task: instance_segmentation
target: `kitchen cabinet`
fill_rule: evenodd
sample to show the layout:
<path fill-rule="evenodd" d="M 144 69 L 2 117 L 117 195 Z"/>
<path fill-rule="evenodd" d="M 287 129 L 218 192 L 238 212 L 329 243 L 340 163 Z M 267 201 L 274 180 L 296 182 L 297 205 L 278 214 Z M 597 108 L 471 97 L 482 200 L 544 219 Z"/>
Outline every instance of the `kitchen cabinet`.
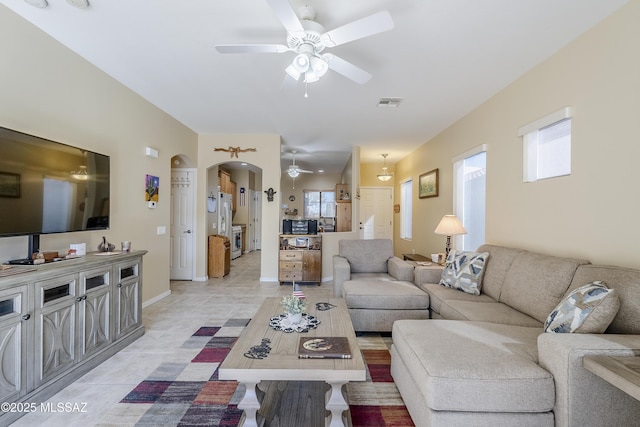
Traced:
<path fill-rule="evenodd" d="M 338 232 L 352 231 L 352 205 L 350 201 L 348 202 L 340 202 L 336 203 L 336 220 L 335 231 Z"/>
<path fill-rule="evenodd" d="M 280 283 L 291 282 L 295 281 L 302 282 L 315 282 L 320 285 L 322 278 L 322 235 L 280 235 L 279 266 L 279 279 Z"/>
<path fill-rule="evenodd" d="M 238 194 L 237 196 L 236 191 L 237 186 L 235 182 L 231 181 L 231 175 L 229 172 L 219 169 L 218 176 L 219 180 L 220 190 L 223 193 L 227 193 L 232 195 L 232 211 L 235 212 L 236 210 Z"/>

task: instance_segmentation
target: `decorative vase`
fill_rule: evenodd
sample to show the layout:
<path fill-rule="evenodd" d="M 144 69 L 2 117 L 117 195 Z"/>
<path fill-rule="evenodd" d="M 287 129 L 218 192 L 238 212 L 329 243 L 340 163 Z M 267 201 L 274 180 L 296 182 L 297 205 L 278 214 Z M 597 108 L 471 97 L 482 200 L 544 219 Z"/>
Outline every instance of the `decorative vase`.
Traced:
<path fill-rule="evenodd" d="M 293 313 L 289 312 L 287 316 L 288 319 L 290 323 L 294 325 L 299 324 L 302 320 L 302 313 Z"/>

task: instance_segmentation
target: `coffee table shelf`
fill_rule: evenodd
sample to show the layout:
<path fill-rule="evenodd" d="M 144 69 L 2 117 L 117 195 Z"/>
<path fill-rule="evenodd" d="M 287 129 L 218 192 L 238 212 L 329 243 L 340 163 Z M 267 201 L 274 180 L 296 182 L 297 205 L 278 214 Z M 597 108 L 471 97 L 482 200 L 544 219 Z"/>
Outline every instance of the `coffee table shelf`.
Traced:
<path fill-rule="evenodd" d="M 342 298 L 307 299 L 307 313 L 319 319 L 320 323 L 317 328 L 305 333 L 286 333 L 269 327 L 269 319 L 282 313 L 283 309 L 280 303 L 281 298 L 267 298 L 240 336 L 227 356 L 220 366 L 218 371 L 220 380 L 235 380 L 246 385 L 246 393 L 238 407 L 245 411 L 244 426 L 257 427 L 256 413 L 261 409 L 256 386 L 262 381 L 325 381 L 332 389 L 327 393 L 326 408 L 331 414 L 326 425 L 335 426 L 344 426 L 343 412 L 349 409 L 343 394 L 343 386 L 351 381 L 366 381 L 366 369 L 346 306 Z M 298 359 L 298 341 L 302 335 L 309 337 L 343 336 L 348 338 L 352 359 Z M 261 343 L 264 338 L 269 338 L 271 350 L 265 359 L 254 359 L 243 356 L 250 348 Z M 325 311 L 316 310 L 316 302 L 327 302 L 335 307 Z"/>

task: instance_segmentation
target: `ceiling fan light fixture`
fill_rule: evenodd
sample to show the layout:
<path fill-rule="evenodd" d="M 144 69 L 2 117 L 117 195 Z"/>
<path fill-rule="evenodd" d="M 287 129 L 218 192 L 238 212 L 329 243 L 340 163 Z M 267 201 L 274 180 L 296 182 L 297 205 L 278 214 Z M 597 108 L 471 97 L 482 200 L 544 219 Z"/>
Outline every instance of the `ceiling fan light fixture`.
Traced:
<path fill-rule="evenodd" d="M 323 58 L 316 56 L 315 56 L 310 59 L 310 66 L 313 71 L 317 74 L 319 78 L 325 75 L 328 70 L 328 64 Z"/>
<path fill-rule="evenodd" d="M 305 53 L 301 53 L 295 57 L 292 63 L 292 66 L 300 73 L 305 73 L 308 69 L 309 71 L 310 64 L 310 60 L 309 56 Z"/>
<path fill-rule="evenodd" d="M 294 178 L 298 177 L 300 172 L 296 169 L 289 169 L 288 171 L 288 175 L 293 178 Z"/>
<path fill-rule="evenodd" d="M 312 83 L 318 81 L 320 77 L 318 74 L 311 70 L 310 70 L 305 73 L 305 83 Z"/>
<path fill-rule="evenodd" d="M 286 73 L 295 80 L 298 81 L 300 78 L 302 73 L 300 73 L 294 66 L 292 62 L 286 69 L 285 68 Z"/>

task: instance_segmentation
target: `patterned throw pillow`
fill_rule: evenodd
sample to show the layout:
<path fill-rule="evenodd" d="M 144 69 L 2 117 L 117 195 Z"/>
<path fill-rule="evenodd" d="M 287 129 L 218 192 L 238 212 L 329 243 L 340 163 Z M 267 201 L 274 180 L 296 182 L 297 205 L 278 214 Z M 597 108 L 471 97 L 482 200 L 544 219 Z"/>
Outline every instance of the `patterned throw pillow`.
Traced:
<path fill-rule="evenodd" d="M 476 295 L 480 295 L 484 266 L 489 254 L 488 252 L 478 253 L 452 250 L 447 257 L 446 263 L 441 276 L 440 284 L 447 287 L 458 289 L 470 294 Z"/>
<path fill-rule="evenodd" d="M 614 289 L 609 289 L 602 281 L 595 281 L 576 289 L 566 296 L 550 314 L 545 322 L 544 332 L 561 333 L 604 333 L 607 328 L 617 313 L 620 305 L 618 297 Z"/>

